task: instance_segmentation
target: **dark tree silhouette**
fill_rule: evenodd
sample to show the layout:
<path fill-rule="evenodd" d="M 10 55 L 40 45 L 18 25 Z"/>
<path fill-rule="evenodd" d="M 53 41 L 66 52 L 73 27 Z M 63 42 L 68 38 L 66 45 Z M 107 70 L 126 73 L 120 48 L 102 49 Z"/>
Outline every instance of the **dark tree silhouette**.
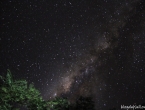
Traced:
<path fill-rule="evenodd" d="M 46 110 L 46 106 L 47 104 L 42 98 L 40 95 L 40 92 L 36 89 L 35 88 L 33 85 L 33 84 L 28 85 L 26 80 L 13 80 L 12 75 L 10 71 L 11 70 L 7 70 L 7 74 L 6 77 L 4 77 L 0 76 L 0 77 L 2 84 L 0 86 L 0 110 L 19 110 L 19 108 L 17 107 L 24 106 L 30 110 Z"/>
<path fill-rule="evenodd" d="M 82 97 L 82 96 L 77 100 L 76 105 L 76 110 L 95 110 L 95 107 L 94 102 L 91 97 Z"/>
<path fill-rule="evenodd" d="M 35 88 L 33 84 L 28 85 L 27 81 L 25 80 L 13 80 L 12 75 L 10 71 L 11 70 L 7 70 L 7 74 L 6 77 L 4 77 L 0 76 L 0 83 L 1 81 L 0 88 L 0 110 L 19 110 L 19 108 L 24 107 L 29 110 L 68 110 L 69 105 L 69 101 L 68 103 L 67 99 L 61 98 L 55 98 L 54 100 L 50 101 L 44 101 L 40 95 L 40 92 Z"/>
<path fill-rule="evenodd" d="M 57 97 L 54 99 L 55 100 L 49 101 L 48 102 L 49 107 L 53 110 L 69 110 L 69 102 L 67 101 L 68 100 L 63 98 Z"/>

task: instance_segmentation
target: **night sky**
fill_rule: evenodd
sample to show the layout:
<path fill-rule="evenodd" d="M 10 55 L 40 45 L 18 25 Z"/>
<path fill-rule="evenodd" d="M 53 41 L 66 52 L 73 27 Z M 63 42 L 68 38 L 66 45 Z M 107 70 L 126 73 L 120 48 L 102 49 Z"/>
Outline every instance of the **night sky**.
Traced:
<path fill-rule="evenodd" d="M 85 97 L 89 96 L 93 97 L 97 110 L 107 110 L 114 107 L 119 108 L 124 104 L 125 105 L 141 104 L 145 102 L 145 0 L 2 0 L 0 3 L 1 8 L 0 25 L 1 29 L 0 44 L 0 74 L 5 76 L 7 69 L 10 69 L 15 79 L 25 79 L 30 83 L 34 83 L 35 87 L 40 91 L 45 100 L 52 99 L 56 96 L 61 96 L 68 97 L 70 101 L 75 101 L 80 95 Z"/>

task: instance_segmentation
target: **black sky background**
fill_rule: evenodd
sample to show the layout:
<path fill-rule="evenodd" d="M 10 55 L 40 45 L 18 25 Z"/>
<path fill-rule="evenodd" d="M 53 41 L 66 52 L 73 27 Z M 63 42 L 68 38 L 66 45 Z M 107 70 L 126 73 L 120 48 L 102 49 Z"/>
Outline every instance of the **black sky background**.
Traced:
<path fill-rule="evenodd" d="M 145 23 L 145 0 L 76 0 L 43 0 L 39 1 L 35 0 L 27 1 L 18 0 L 12 1 L 10 0 L 0 1 L 1 7 L 1 26 L 0 49 L 0 74 L 5 75 L 7 69 L 10 69 L 15 79 L 25 79 L 30 83 L 34 83 L 36 88 L 39 89 L 44 99 L 50 99 L 56 96 L 67 96 L 70 100 L 74 100 L 81 95 L 86 96 L 92 96 L 97 110 L 106 110 L 110 108 L 116 107 L 120 109 L 120 105 L 132 105 L 135 103 L 140 104 L 144 102 L 145 98 Z"/>

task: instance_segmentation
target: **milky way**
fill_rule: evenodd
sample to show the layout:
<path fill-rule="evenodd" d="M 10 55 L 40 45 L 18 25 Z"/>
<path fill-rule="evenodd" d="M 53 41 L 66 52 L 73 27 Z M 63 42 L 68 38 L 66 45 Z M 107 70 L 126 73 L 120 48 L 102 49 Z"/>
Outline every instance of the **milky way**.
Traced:
<path fill-rule="evenodd" d="M 78 59 L 73 65 L 69 65 L 69 69 L 66 69 L 66 71 L 57 83 L 58 87 L 56 91 L 53 93 L 57 93 L 58 96 L 65 95 L 69 97 L 71 98 L 69 99 L 76 99 L 78 95 L 79 97 L 80 95 L 87 96 L 92 96 L 97 100 L 103 97 L 109 90 L 113 91 L 109 96 L 108 94 L 109 99 L 110 97 L 114 97 L 112 93 L 113 93 L 119 89 L 119 84 L 123 84 L 122 79 L 128 80 L 128 75 L 122 75 L 123 73 L 127 74 L 129 66 L 127 66 L 134 62 L 130 60 L 129 57 L 136 57 L 131 52 L 133 48 L 129 47 L 131 43 L 135 42 L 131 40 L 135 33 L 131 33 L 123 32 L 125 28 L 129 32 L 130 29 L 134 30 L 130 27 L 131 23 L 129 20 L 133 17 L 131 16 L 136 16 L 134 5 L 127 5 L 125 6 L 124 4 L 119 7 L 118 6 L 119 12 L 118 11 L 118 10 L 114 12 L 122 15 L 113 17 L 113 19 L 108 19 L 107 23 L 103 24 L 101 32 L 100 31 L 99 33 L 100 29 L 94 29 L 97 33 L 96 35 L 92 35 L 94 39 L 89 42 L 87 42 L 92 44 L 92 46 L 88 48 L 85 52 L 80 55 Z M 117 84 L 108 84 L 109 79 L 110 80 L 119 80 L 114 82 Z M 102 102 L 100 101 L 99 103 L 106 105 L 105 98 Z M 124 54 L 125 51 L 124 59 L 120 59 L 120 56 L 122 56 L 122 52 Z M 120 49 L 116 56 L 115 54 L 117 53 L 114 53 L 116 49 Z M 120 20 L 119 21 L 115 21 L 116 17 Z M 134 15 L 129 15 L 132 11 Z M 125 83 L 130 83 L 130 81 L 125 81 Z M 122 36 L 126 38 L 122 40 Z M 123 46 L 121 45 L 124 45 L 129 46 L 127 47 Z M 129 59 L 125 61 L 126 58 Z M 118 86 L 118 87 L 112 87 L 114 86 Z M 125 42 L 124 44 L 121 42 Z M 97 101 L 95 102 L 97 103 L 99 102 Z M 125 48 L 123 49 L 120 48 Z M 110 85 L 109 89 L 108 88 Z"/>
<path fill-rule="evenodd" d="M 32 2 L 28 1 L 11 1 L 9 0 L 1 2 L 2 11 L 1 20 L 1 24 L 0 51 L 0 72 L 4 75 L 7 69 L 10 69 L 16 79 L 25 79 L 30 83 L 34 83 L 35 87 L 39 89 L 42 95 L 45 100 L 52 99 L 55 97 L 67 97 L 70 101 L 75 102 L 79 96 L 92 97 L 95 103 L 97 110 L 107 110 L 114 107 L 120 109 L 121 104 L 129 105 L 133 105 L 134 103 L 141 104 L 144 102 L 145 96 L 145 85 L 144 87 L 145 79 L 145 56 L 145 0 L 121 0 L 123 1 L 115 0 L 83 0 L 79 1 L 71 0 L 63 0 L 49 1 L 45 0 Z"/>

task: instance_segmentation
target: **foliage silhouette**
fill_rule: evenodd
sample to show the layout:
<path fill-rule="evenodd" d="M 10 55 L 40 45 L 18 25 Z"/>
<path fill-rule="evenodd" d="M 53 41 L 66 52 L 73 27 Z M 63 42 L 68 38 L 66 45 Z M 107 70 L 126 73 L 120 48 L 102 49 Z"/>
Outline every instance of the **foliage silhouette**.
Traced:
<path fill-rule="evenodd" d="M 68 110 L 69 108 L 69 101 L 68 103 L 67 99 L 61 98 L 56 97 L 54 100 L 50 101 L 48 101 L 48 104 L 51 109 L 56 110 Z"/>
<path fill-rule="evenodd" d="M 20 107 L 23 106 L 29 110 L 67 110 L 69 106 L 69 101 L 68 103 L 67 99 L 59 98 L 55 98 L 54 100 L 50 101 L 44 101 L 40 95 L 40 92 L 35 88 L 33 84 L 28 85 L 27 81 L 25 80 L 13 80 L 12 75 L 9 69 L 7 71 L 6 77 L 0 76 L 0 80 L 1 84 L 0 85 L 0 110 L 19 110 Z"/>
<path fill-rule="evenodd" d="M 0 86 L 0 110 L 12 110 L 12 109 L 16 110 L 16 109 L 18 110 L 17 106 L 24 106 L 28 108 L 28 110 L 46 110 L 46 106 L 47 104 L 42 98 L 40 95 L 40 92 L 36 89 L 35 88 L 31 83 L 28 87 L 28 85 L 26 80 L 13 80 L 12 75 L 10 71 L 11 70 L 7 70 L 7 74 L 6 77 L 4 77 L 0 76 L 0 77 L 2 84 Z"/>
<path fill-rule="evenodd" d="M 95 107 L 94 102 L 93 102 L 91 97 L 82 97 L 82 96 L 77 100 L 76 105 L 76 110 L 95 110 Z"/>

